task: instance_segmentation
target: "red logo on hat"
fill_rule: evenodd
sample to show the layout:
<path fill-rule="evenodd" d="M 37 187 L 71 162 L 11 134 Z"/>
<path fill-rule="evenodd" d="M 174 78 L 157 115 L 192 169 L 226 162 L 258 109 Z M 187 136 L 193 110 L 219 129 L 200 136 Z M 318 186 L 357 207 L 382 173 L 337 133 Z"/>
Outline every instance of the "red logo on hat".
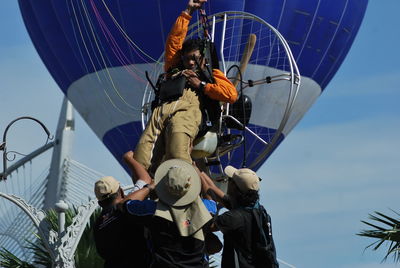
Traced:
<path fill-rule="evenodd" d="M 183 226 L 185 227 L 189 227 L 191 223 L 189 219 L 185 219 L 187 220 L 183 221 Z"/>

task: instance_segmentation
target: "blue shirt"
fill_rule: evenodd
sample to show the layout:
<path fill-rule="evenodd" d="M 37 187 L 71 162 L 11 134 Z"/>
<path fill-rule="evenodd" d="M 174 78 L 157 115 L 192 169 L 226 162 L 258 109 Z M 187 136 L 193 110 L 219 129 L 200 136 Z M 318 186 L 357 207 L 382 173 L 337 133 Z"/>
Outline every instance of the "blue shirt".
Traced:
<path fill-rule="evenodd" d="M 156 210 L 157 204 L 157 202 L 153 200 L 142 200 L 144 201 L 136 200 L 130 200 L 126 202 L 126 208 L 128 213 L 132 215 L 139 216 L 153 216 Z M 212 200 L 206 199 L 202 199 L 203 203 L 207 209 L 211 214 L 216 214 L 217 211 L 216 202 Z"/>

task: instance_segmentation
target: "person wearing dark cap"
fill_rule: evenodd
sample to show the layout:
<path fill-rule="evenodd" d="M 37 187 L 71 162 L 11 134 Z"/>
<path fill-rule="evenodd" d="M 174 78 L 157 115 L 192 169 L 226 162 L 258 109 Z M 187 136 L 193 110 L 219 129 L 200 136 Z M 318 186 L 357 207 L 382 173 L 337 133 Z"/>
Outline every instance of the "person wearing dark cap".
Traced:
<path fill-rule="evenodd" d="M 133 197 L 126 201 L 122 209 L 138 222 L 140 222 L 149 229 L 152 240 L 152 247 L 153 251 L 151 268 L 161 267 L 200 267 L 198 268 L 208 267 L 208 260 L 205 251 L 205 247 L 203 227 L 212 219 L 209 211 L 200 198 L 201 184 L 199 175 L 192 165 L 183 160 L 177 159 L 171 159 L 162 163 L 155 172 L 154 182 L 156 195 L 158 196 L 158 200 L 137 200 Z"/>
<path fill-rule="evenodd" d="M 150 253 L 146 245 L 145 232 L 143 225 L 137 223 L 134 219 L 117 209 L 117 205 L 124 201 L 125 195 L 118 181 L 110 175 L 102 178 L 95 183 L 94 191 L 99 204 L 102 209 L 101 213 L 96 220 L 94 227 L 94 238 L 98 254 L 104 259 L 104 268 L 129 267 L 147 268 L 150 261 Z M 146 187 L 130 194 L 134 198 L 143 198 L 148 195 L 149 191 Z"/>
<path fill-rule="evenodd" d="M 212 225 L 212 229 L 221 231 L 224 235 L 224 246 L 221 267 L 224 268 L 238 267 L 243 268 L 264 268 L 269 267 L 274 268 L 279 267 L 276 257 L 276 252 L 272 236 L 272 227 L 270 222 L 270 218 L 263 207 L 259 203 L 259 183 L 260 179 L 255 172 L 247 168 L 237 169 L 231 166 L 227 166 L 224 171 L 228 178 L 228 188 L 226 194 L 216 186 L 211 178 L 203 172 L 199 173 L 202 181 L 203 191 L 208 194 L 215 200 L 221 202 L 229 211 L 215 217 Z M 259 257 L 255 255 L 255 235 L 260 236 L 261 232 L 261 228 L 255 217 L 261 217 L 264 212 L 265 223 L 268 224 L 268 233 L 265 234 L 272 248 L 267 251 L 272 252 L 267 265 L 259 261 Z"/>

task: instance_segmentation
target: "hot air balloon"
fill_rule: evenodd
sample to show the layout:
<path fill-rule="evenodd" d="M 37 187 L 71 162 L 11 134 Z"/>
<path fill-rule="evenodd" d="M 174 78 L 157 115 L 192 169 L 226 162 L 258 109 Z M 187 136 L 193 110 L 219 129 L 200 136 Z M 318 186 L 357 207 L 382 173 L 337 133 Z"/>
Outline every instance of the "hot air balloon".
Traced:
<path fill-rule="evenodd" d="M 144 74 L 147 70 L 153 79 L 162 71 L 163 54 L 166 37 L 175 19 L 185 7 L 182 1 L 149 0 L 145 1 L 107 0 L 81 0 L 53 1 L 19 0 L 19 4 L 26 27 L 39 55 L 62 91 L 87 123 L 117 160 L 121 162 L 122 153 L 134 149 L 148 117 L 148 105 L 152 98 L 152 91 Z M 240 166 L 244 164 L 256 171 L 295 126 L 323 91 L 342 63 L 356 35 L 366 10 L 368 0 L 311 0 L 307 1 L 293 0 L 235 0 L 209 0 L 205 7 L 213 31 L 221 65 L 226 71 L 235 64 L 240 65 L 249 38 L 253 33 L 256 37 L 253 51 L 249 57 L 247 66 L 241 77 L 246 87 L 243 91 L 252 101 L 252 112 L 246 131 L 232 130 L 232 133 L 243 133 L 245 140 L 242 145 L 235 148 L 221 159 L 223 165 Z M 200 15 L 194 15 L 190 36 L 198 34 Z M 237 77 L 238 71 L 233 71 L 232 77 Z"/>

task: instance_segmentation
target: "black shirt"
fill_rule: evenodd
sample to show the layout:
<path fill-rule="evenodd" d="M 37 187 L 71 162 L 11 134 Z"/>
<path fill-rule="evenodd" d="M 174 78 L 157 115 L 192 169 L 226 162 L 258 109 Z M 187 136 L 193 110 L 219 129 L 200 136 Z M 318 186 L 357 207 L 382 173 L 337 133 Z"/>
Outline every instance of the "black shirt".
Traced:
<path fill-rule="evenodd" d="M 184 237 L 180 235 L 175 223 L 156 216 L 153 216 L 151 221 L 146 224 L 149 229 L 151 234 L 154 252 L 153 257 L 153 263 L 152 268 L 164 268 L 168 267 L 191 268 L 204 268 L 209 267 L 205 255 L 205 245 L 203 241 L 193 238 L 192 236 Z"/>
<path fill-rule="evenodd" d="M 97 251 L 101 257 L 105 260 L 104 268 L 135 267 L 136 268 L 148 267 L 149 259 L 149 253 L 144 234 L 144 229 L 143 225 L 137 224 L 134 219 L 116 209 L 112 208 L 113 209 L 103 210 L 102 212 L 95 222 L 94 231 L 94 235 Z"/>
<path fill-rule="evenodd" d="M 241 208 L 237 208 L 226 212 L 221 215 L 217 216 L 215 223 L 224 235 L 224 248 L 223 250 L 221 268 L 231 268 L 235 267 L 235 256 L 234 252 L 236 251 L 239 265 L 240 268 L 251 268 L 255 267 L 252 254 L 252 217 L 251 210 Z"/>
<path fill-rule="evenodd" d="M 132 200 L 125 203 L 128 215 L 137 222 L 139 222 L 149 229 L 152 243 L 151 247 L 153 252 L 152 259 L 152 263 L 150 267 L 155 268 L 205 268 L 209 267 L 207 258 L 205 252 L 205 242 L 197 239 L 192 236 L 185 237 L 181 236 L 175 222 L 172 222 L 160 217 L 154 215 L 156 208 L 156 202 L 149 200 L 140 201 L 136 200 Z"/>

